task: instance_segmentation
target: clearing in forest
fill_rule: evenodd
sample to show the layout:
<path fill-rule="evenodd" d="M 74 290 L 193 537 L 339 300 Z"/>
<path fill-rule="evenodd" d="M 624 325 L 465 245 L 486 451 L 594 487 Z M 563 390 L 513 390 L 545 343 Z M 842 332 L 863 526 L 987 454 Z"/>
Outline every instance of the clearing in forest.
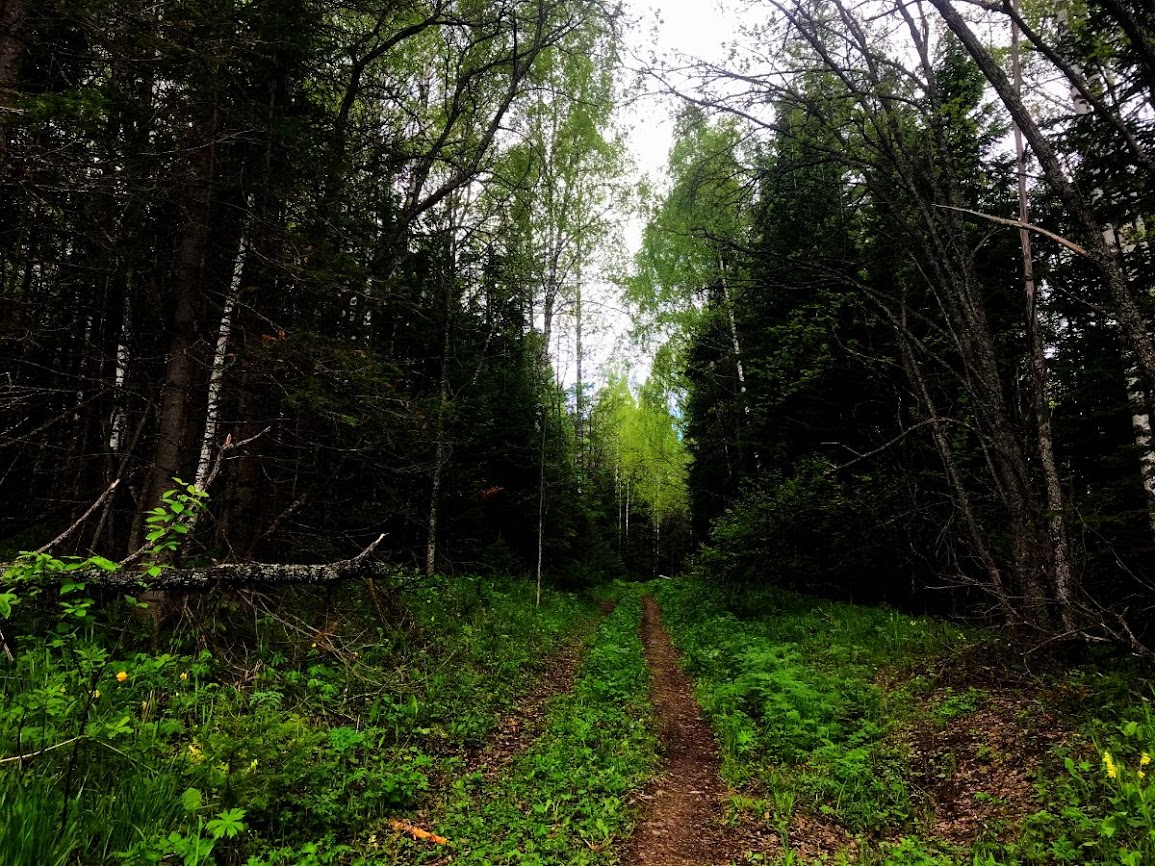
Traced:
<path fill-rule="evenodd" d="M 116 621 L 87 626 L 21 652 L 0 675 L 0 865 L 5 866 L 110 866 L 145 862 L 259 866 L 786 866 L 1037 866 L 1073 860 L 1093 866 L 1155 864 L 1150 771 L 1155 735 L 1149 683 L 1135 669 L 1103 657 L 1086 667 L 1028 671 L 998 635 L 894 611 L 753 588 L 726 596 L 716 585 L 684 580 L 605 588 L 617 606 L 597 617 L 593 599 L 548 591 L 537 608 L 532 585 L 460 579 L 434 587 L 400 587 L 388 609 L 368 611 L 355 587 L 336 597 L 304 592 L 296 602 L 299 618 L 253 616 L 250 635 L 233 628 L 230 644 L 156 654 L 125 651 Z M 217 616 L 206 602 L 196 614 Z"/>

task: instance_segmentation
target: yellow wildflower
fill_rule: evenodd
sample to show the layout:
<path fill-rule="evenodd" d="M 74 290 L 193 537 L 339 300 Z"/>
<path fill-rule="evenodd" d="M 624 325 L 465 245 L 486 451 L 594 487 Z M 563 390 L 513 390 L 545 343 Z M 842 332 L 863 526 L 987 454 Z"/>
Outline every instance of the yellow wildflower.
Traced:
<path fill-rule="evenodd" d="M 116 674 L 116 680 L 121 683 L 125 682 L 128 677 L 127 672 L 122 670 Z"/>
<path fill-rule="evenodd" d="M 182 672 L 178 678 L 182 681 L 187 681 L 188 679 L 188 673 L 186 672 Z"/>
<path fill-rule="evenodd" d="M 1146 766 L 1151 763 L 1151 757 L 1148 753 L 1144 752 L 1141 756 L 1139 763 L 1141 767 Z"/>
<path fill-rule="evenodd" d="M 1114 761 L 1110 753 L 1105 751 L 1103 754 L 1103 759 L 1109 778 L 1116 779 L 1118 772 Z"/>
<path fill-rule="evenodd" d="M 101 695 L 99 689 L 92 691 L 92 698 L 95 700 L 99 699 Z"/>

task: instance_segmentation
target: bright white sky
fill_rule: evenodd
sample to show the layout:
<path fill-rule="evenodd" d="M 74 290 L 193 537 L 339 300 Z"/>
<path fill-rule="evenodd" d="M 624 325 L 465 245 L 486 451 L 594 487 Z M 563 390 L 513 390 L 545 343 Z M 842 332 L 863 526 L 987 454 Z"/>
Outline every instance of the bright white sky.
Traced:
<path fill-rule="evenodd" d="M 734 11 L 734 3 L 720 0 L 626 0 L 626 17 L 633 23 L 625 32 L 625 53 L 631 66 L 649 65 L 662 60 L 676 64 L 679 56 L 718 61 L 723 59 L 726 46 L 737 38 L 741 15 Z M 678 106 L 673 99 L 654 94 L 654 83 L 646 88 L 651 94 L 621 108 L 621 122 L 628 130 L 628 140 L 639 169 L 660 184 L 672 142 L 673 118 Z"/>

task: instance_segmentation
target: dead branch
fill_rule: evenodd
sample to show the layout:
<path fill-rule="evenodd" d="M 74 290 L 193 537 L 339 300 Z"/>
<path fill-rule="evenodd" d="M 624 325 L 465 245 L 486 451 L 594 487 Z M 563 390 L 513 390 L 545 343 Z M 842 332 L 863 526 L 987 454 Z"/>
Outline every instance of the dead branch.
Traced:
<path fill-rule="evenodd" d="M 69 527 L 56 537 L 35 551 L 38 554 L 44 553 L 61 543 L 77 530 L 110 495 L 119 485 L 121 479 L 115 479 L 111 483 L 95 502 Z"/>
<path fill-rule="evenodd" d="M 1030 231 L 1053 240 L 1083 257 L 1090 257 L 1088 251 L 1078 244 L 1037 225 L 1019 220 L 1001 217 L 981 212 L 976 210 L 935 203 L 935 207 L 964 213 L 996 223 Z"/>
<path fill-rule="evenodd" d="M 128 570 L 108 572 L 98 569 L 87 569 L 69 572 L 68 578 L 86 580 L 90 586 L 123 590 L 177 590 L 196 591 L 214 588 L 231 588 L 245 586 L 297 585 L 321 585 L 359 578 L 383 578 L 395 574 L 397 567 L 371 557 L 384 538 L 383 534 L 360 553 L 349 559 L 320 564 L 228 563 L 196 567 L 168 568 L 155 577 L 146 578 L 140 572 Z"/>

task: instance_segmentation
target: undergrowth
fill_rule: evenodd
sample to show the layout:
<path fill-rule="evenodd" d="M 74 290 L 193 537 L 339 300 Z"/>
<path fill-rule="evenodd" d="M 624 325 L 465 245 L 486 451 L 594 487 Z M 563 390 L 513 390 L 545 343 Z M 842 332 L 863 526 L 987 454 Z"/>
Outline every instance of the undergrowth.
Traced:
<path fill-rule="evenodd" d="M 544 730 L 531 747 L 491 782 L 480 771 L 457 779 L 448 793 L 436 823 L 437 832 L 447 838 L 453 864 L 484 866 L 519 864 L 526 866 L 589 866 L 618 863 L 618 844 L 631 834 L 637 815 L 630 803 L 657 765 L 657 743 L 649 722 L 648 674 L 638 629 L 641 611 L 639 595 L 629 591 L 599 626 L 594 636 L 572 692 L 551 699 Z M 383 862 L 412 863 L 441 862 L 442 852 L 421 841 L 394 837 L 382 848 Z"/>
<path fill-rule="evenodd" d="M 660 582 L 656 587 L 663 614 L 722 749 L 724 778 L 738 792 L 733 801 L 735 816 L 755 817 L 775 831 L 783 844 L 779 863 L 809 862 L 933 866 L 961 863 L 990 866 L 1062 863 L 1135 865 L 1155 863 L 1155 799 L 1147 772 L 1155 743 L 1155 723 L 1144 679 L 1089 670 L 1068 672 L 1038 688 L 1043 702 L 1067 695 L 1063 710 L 1071 714 L 1072 732 L 1040 762 L 1026 819 L 1013 826 L 993 826 L 966 848 L 950 845 L 936 834 L 935 801 L 927 783 L 925 767 L 914 767 L 910 731 L 968 730 L 970 717 L 988 700 L 985 689 L 943 684 L 939 673 L 962 667 L 965 655 L 998 655 L 1000 647 L 995 635 L 885 608 L 838 604 L 771 590 L 754 590 L 726 603 L 714 586 L 689 580 Z M 799 835 L 798 827 L 838 840 L 839 851 L 815 855 Z M 957 768 L 949 751 L 934 781 L 949 783 Z"/>
<path fill-rule="evenodd" d="M 505 708 L 530 684 L 553 652 L 593 618 L 592 605 L 566 593 L 546 592 L 537 610 L 529 583 L 461 578 L 389 586 L 353 583 L 338 591 L 307 591 L 266 606 L 259 598 L 227 597 L 195 606 L 196 626 L 160 653 L 137 650 L 143 628 L 119 602 L 101 605 L 80 586 L 46 589 L 39 603 L 17 605 L 15 624 L 26 636 L 12 662 L 0 658 L 0 861 L 4 866 L 137 863 L 229 864 L 320 863 L 320 851 L 337 852 L 367 826 L 420 805 L 428 796 L 432 779 L 451 773 L 461 754 L 484 740 Z M 54 599 L 65 613 L 55 614 L 44 618 Z"/>

